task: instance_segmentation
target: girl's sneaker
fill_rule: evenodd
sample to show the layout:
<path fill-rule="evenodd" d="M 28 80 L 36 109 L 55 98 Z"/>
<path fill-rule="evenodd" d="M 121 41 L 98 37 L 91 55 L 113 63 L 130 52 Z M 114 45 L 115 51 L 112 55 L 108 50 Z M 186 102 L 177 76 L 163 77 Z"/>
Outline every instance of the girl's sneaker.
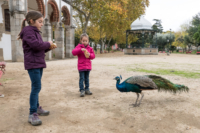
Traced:
<path fill-rule="evenodd" d="M 44 111 L 40 105 L 37 110 L 37 114 L 42 115 L 40 116 L 45 116 L 49 115 L 50 112 L 45 110 Z"/>
<path fill-rule="evenodd" d="M 83 90 L 81 90 L 80 95 L 80 97 L 84 97 L 85 95 L 85 91 Z"/>
<path fill-rule="evenodd" d="M 90 90 L 86 90 L 85 93 L 87 95 L 92 95 L 92 92 Z"/>
<path fill-rule="evenodd" d="M 37 113 L 32 113 L 34 114 L 30 115 L 29 116 L 28 122 L 32 124 L 33 126 L 37 126 L 42 124 L 42 122 L 39 118 Z"/>

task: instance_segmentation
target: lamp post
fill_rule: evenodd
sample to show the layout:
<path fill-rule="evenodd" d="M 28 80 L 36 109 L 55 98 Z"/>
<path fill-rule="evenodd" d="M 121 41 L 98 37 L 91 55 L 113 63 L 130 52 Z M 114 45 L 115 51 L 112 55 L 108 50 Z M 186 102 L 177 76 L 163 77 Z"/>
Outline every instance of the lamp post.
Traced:
<path fill-rule="evenodd" d="M 158 47 L 157 44 L 157 32 L 155 32 L 156 38 L 156 49 Z"/>
<path fill-rule="evenodd" d="M 168 44 L 168 48 L 167 55 L 169 55 L 169 39 L 167 40 Z"/>
<path fill-rule="evenodd" d="M 129 33 L 130 32 L 126 31 L 126 50 L 128 47 L 128 37 Z"/>
<path fill-rule="evenodd" d="M 170 50 L 171 48 L 171 28 L 170 30 Z M 170 51 L 170 53 L 171 53 L 171 52 Z"/>
<path fill-rule="evenodd" d="M 144 31 L 142 31 L 142 48 L 144 48 Z"/>

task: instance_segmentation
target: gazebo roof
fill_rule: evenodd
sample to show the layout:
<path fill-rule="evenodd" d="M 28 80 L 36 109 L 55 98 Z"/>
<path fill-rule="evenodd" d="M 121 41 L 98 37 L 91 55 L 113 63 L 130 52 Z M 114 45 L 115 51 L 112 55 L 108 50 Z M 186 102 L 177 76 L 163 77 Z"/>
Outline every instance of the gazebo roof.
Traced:
<path fill-rule="evenodd" d="M 131 25 L 131 30 L 154 30 L 152 28 L 152 24 L 147 20 L 143 17 L 145 16 L 141 16 L 141 17 L 135 20 Z"/>

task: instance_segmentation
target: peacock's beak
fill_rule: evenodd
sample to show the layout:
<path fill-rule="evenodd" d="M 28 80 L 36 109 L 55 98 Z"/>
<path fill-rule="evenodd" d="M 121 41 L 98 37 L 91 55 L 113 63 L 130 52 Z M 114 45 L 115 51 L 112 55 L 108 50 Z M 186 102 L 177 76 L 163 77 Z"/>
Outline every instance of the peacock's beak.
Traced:
<path fill-rule="evenodd" d="M 116 78 L 112 79 L 115 80 L 116 80 Z"/>

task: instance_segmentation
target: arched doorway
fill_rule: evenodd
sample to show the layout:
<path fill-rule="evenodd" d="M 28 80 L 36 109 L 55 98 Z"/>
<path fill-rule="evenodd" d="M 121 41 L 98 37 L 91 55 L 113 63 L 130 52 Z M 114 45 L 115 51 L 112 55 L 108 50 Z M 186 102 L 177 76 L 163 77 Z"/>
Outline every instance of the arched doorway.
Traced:
<path fill-rule="evenodd" d="M 70 14 L 68 9 L 67 6 L 63 6 L 61 10 L 62 12 L 62 21 L 64 29 L 64 44 L 65 58 L 66 56 L 67 42 L 67 40 L 69 39 L 68 35 L 69 36 L 66 32 L 70 29 L 67 30 L 68 27 L 69 29 L 70 24 Z"/>
<path fill-rule="evenodd" d="M 68 8 L 65 6 L 63 6 L 62 9 L 63 16 L 62 14 L 63 18 L 62 22 L 65 24 L 63 25 L 70 25 L 70 14 Z"/>
<path fill-rule="evenodd" d="M 52 31 L 51 33 L 52 37 L 51 35 L 53 42 L 55 42 L 55 33 L 54 35 L 55 31 L 55 27 L 57 24 L 58 21 L 59 23 L 59 11 L 58 6 L 55 0 L 48 0 L 48 14 L 47 12 L 48 16 L 49 17 L 47 17 L 50 23 L 52 28 L 51 27 Z M 52 50 L 52 56 L 54 59 L 55 55 L 55 50 Z"/>
<path fill-rule="evenodd" d="M 44 1 L 42 0 L 29 0 L 27 1 L 28 3 L 28 11 L 34 11 L 32 10 L 37 11 L 41 12 L 44 17 L 45 17 L 45 12 Z"/>

